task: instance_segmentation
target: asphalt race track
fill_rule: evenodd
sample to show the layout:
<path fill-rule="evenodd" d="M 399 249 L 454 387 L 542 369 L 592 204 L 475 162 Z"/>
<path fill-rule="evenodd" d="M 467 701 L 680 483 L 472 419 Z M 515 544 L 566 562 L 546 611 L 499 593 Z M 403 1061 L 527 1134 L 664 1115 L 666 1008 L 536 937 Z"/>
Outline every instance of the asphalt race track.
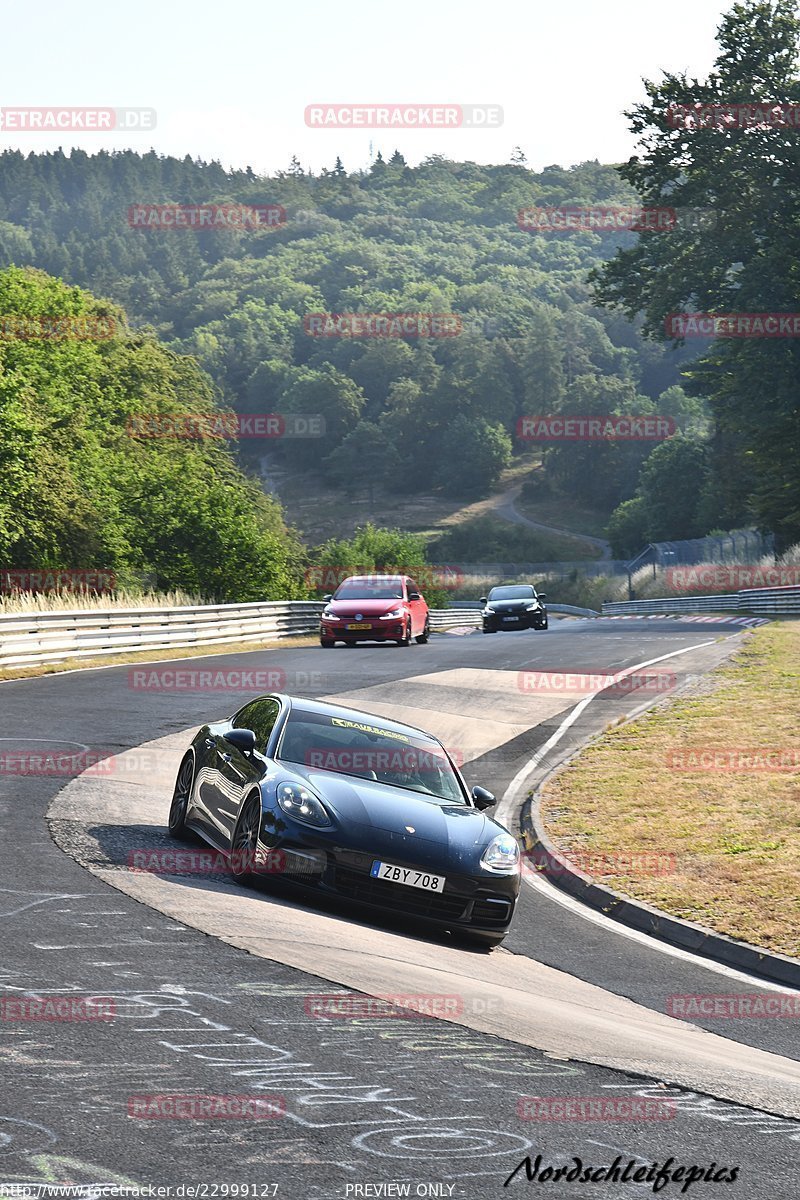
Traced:
<path fill-rule="evenodd" d="M 0 774 L 2 947 L 0 997 L 92 995 L 111 998 L 113 1020 L 0 1020 L 0 1053 L 5 1064 L 0 1112 L 0 1194 L 13 1183 L 136 1184 L 196 1186 L 198 1197 L 543 1196 L 582 1198 L 653 1195 L 653 1182 L 549 1180 L 545 1167 L 619 1165 L 715 1168 L 718 1182 L 669 1182 L 657 1194 L 795 1199 L 800 1175 L 800 1070 L 796 1021 L 755 1018 L 684 1024 L 665 1015 L 672 994 L 776 993 L 773 987 L 666 949 L 566 904 L 547 885 L 526 883 L 512 933 L 501 949 L 482 953 L 392 920 L 373 922 L 335 902 L 311 903 L 270 884 L 246 890 L 219 876 L 138 874 L 128 867 L 133 851 L 170 846 L 163 827 L 177 761 L 194 726 L 236 710 L 249 696 L 275 689 L 337 699 L 428 728 L 463 757 L 466 780 L 492 788 L 509 822 L 535 779 L 597 730 L 644 703 L 636 693 L 597 696 L 567 725 L 584 695 L 574 676 L 621 671 L 653 660 L 676 689 L 691 683 L 733 649 L 743 631 L 734 621 L 644 620 L 553 621 L 547 633 L 441 635 L 426 646 L 283 649 L 87 671 L 0 684 L 3 717 L 0 750 L 32 745 L 100 748 L 113 759 L 113 769 L 76 778 Z M 334 993 L 425 994 L 450 997 L 456 1005 L 449 1018 L 315 1016 L 314 998 Z M 161 1119 L 146 1116 L 136 1097 L 179 1094 L 275 1098 L 268 1117 Z M 652 1098 L 647 1118 L 532 1121 L 517 1113 L 520 1097 Z M 529 1153 L 546 1178 L 505 1180 Z M 553 673 L 563 684 L 541 690 L 543 673 Z"/>

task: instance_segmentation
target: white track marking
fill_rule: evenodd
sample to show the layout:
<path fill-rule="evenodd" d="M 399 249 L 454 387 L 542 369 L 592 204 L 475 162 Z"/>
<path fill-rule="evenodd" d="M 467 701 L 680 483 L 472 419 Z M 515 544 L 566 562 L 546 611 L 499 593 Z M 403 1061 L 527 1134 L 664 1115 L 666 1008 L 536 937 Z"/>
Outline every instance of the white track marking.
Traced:
<path fill-rule="evenodd" d="M 576 705 L 554 732 L 512 780 L 497 810 L 497 819 L 502 824 L 507 825 L 507 817 L 516 799 L 518 792 L 523 789 L 528 778 L 534 772 L 548 752 L 557 744 L 586 708 L 601 692 L 591 693 Z M 717 638 L 685 647 L 634 665 L 621 672 L 616 673 L 618 678 L 622 678 L 644 668 L 693 650 L 716 644 Z"/>
<path fill-rule="evenodd" d="M 630 928 L 585 905 L 575 898 L 546 881 L 539 873 L 525 873 L 522 878 L 526 883 L 569 911 L 603 928 L 614 932 L 649 948 L 712 971 L 729 978 L 761 989 L 774 991 L 784 994 L 798 994 L 798 990 L 789 986 L 770 982 L 695 954 L 689 951 L 659 941 L 647 933 Z"/>

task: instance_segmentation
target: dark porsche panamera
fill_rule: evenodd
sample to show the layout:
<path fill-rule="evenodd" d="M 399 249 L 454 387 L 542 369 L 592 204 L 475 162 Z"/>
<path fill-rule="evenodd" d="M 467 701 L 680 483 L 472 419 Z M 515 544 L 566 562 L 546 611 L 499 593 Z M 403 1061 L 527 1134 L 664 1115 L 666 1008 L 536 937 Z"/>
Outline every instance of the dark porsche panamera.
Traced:
<path fill-rule="evenodd" d="M 169 814 L 169 833 L 179 839 L 193 832 L 227 855 L 233 876 L 244 881 L 255 875 L 272 876 L 461 933 L 485 945 L 498 945 L 509 930 L 520 886 L 518 845 L 512 834 L 481 811 L 494 805 L 494 797 L 482 787 L 469 790 L 441 742 L 420 730 L 342 706 L 275 694 L 252 700 L 228 720 L 202 726 L 180 764 Z"/>

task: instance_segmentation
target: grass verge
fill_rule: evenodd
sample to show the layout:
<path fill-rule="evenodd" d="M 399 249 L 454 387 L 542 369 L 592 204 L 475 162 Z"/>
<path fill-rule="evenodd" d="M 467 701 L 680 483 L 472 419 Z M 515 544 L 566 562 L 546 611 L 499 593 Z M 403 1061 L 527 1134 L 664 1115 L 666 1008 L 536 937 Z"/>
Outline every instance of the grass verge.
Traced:
<path fill-rule="evenodd" d="M 707 692 L 659 707 L 626 726 L 610 730 L 549 781 L 542 795 L 542 817 L 548 834 L 566 857 L 581 864 L 582 855 L 601 856 L 608 873 L 594 875 L 610 888 L 721 933 L 786 955 L 800 956 L 800 748 L 796 737 L 800 718 L 800 622 L 776 622 L 749 633 L 742 649 L 701 686 Z M 648 874 L 623 856 L 659 856 L 675 869 Z M 654 860 L 641 857 L 642 868 Z"/>

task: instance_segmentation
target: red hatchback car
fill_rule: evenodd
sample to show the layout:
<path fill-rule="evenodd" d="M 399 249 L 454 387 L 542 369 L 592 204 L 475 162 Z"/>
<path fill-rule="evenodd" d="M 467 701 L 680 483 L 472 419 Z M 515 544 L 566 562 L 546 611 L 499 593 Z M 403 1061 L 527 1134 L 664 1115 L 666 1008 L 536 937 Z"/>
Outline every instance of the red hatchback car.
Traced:
<path fill-rule="evenodd" d="M 413 637 L 419 643 L 427 643 L 430 631 L 429 609 L 414 580 L 404 575 L 364 575 L 347 578 L 332 596 L 324 597 L 328 602 L 321 616 L 320 642 L 323 647 L 333 647 L 338 640 L 348 645 L 360 641 L 393 641 L 402 646 L 409 646 Z"/>

